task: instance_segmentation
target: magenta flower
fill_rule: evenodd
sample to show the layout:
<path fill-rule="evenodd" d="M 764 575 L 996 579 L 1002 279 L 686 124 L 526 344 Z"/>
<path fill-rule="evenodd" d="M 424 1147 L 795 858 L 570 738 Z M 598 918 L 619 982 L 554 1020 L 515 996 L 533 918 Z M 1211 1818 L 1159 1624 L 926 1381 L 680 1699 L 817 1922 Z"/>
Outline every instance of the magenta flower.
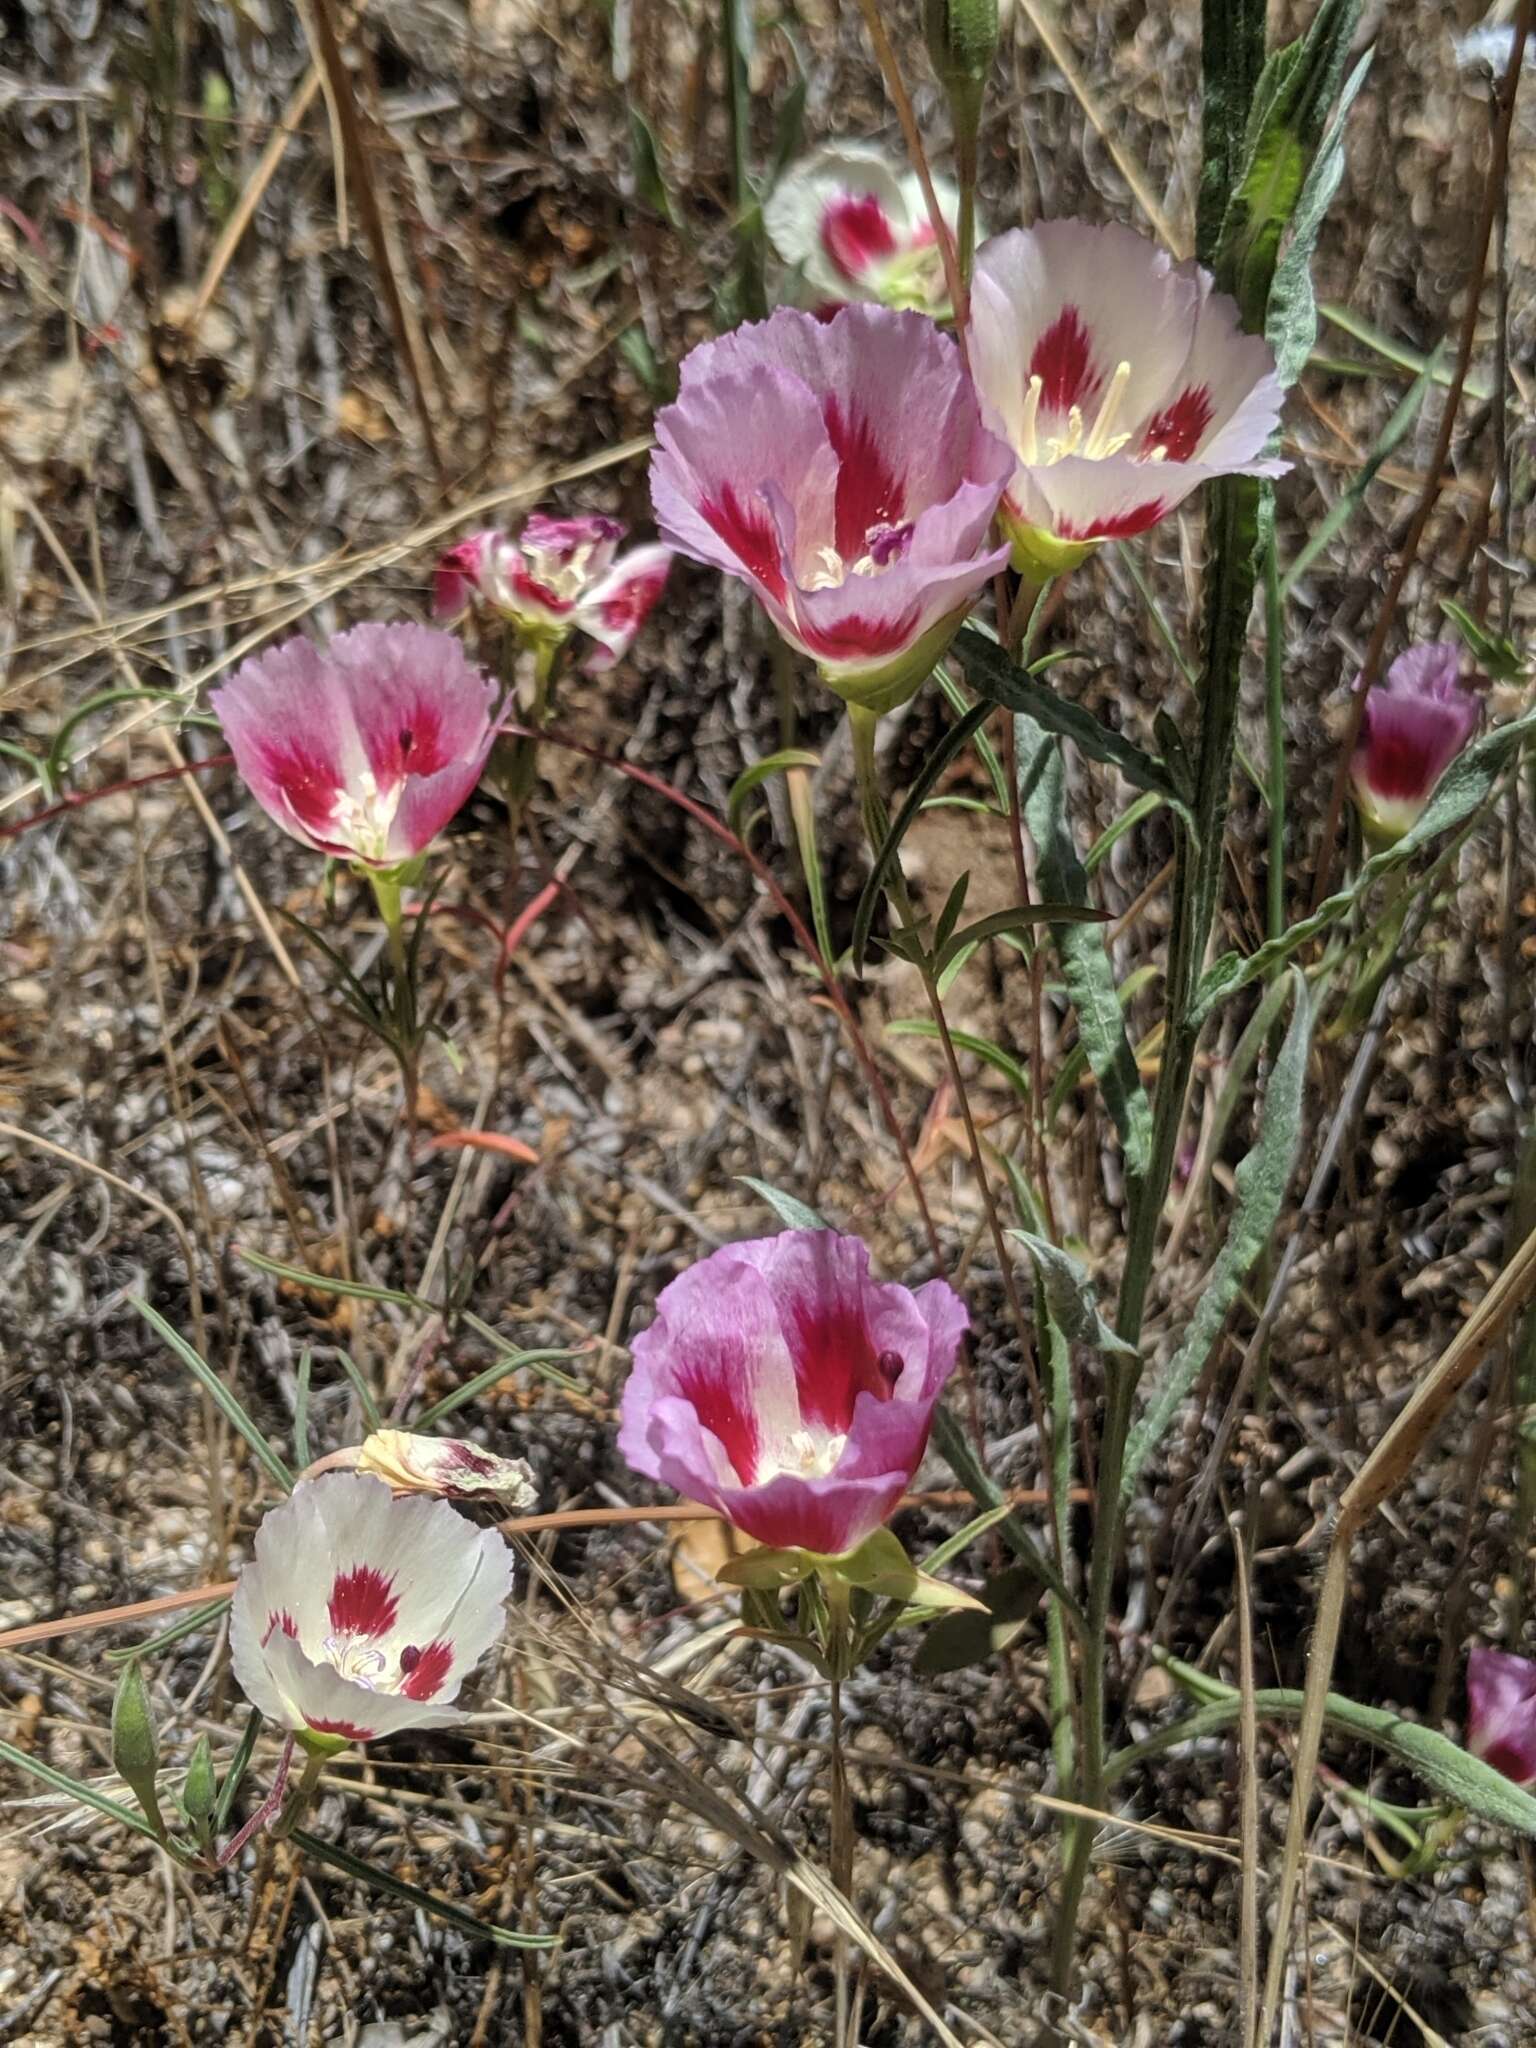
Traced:
<path fill-rule="evenodd" d="M 1536 1784 L 1536 1664 L 1511 1653 L 1477 1648 L 1469 1653 L 1467 1673 L 1467 1748 L 1518 1785 Z"/>
<path fill-rule="evenodd" d="M 1389 844 L 1402 837 L 1419 818 L 1440 778 L 1475 730 L 1482 710 L 1479 699 L 1459 684 L 1460 654 L 1455 643 L 1441 642 L 1413 646 L 1391 665 L 1383 682 L 1370 689 L 1350 770 L 1355 799 L 1369 834 Z"/>
<path fill-rule="evenodd" d="M 299 636 L 243 664 L 210 696 L 242 776 L 257 800 L 282 829 L 311 849 L 381 870 L 394 868 L 422 853 L 467 799 L 482 773 L 494 736 L 495 686 L 468 658 L 454 636 L 411 624 L 364 624 L 335 636 L 323 650 Z"/>
<path fill-rule="evenodd" d="M 1007 438 L 1017 459 L 1001 513 L 1020 573 L 1039 579 L 1072 568 L 1099 542 L 1131 536 L 1155 524 L 1203 482 L 1225 474 L 1280 475 L 1287 466 L 1262 453 L 1277 424 L 1282 396 L 1269 343 L 1241 330 L 1235 301 L 1214 291 L 1210 274 L 1191 263 L 1179 264 L 1145 238 L 1119 226 L 1056 220 L 993 237 L 977 254 L 971 297 L 970 358 L 988 424 Z"/>
<path fill-rule="evenodd" d="M 794 165 L 781 176 L 764 208 L 764 226 L 780 258 L 801 273 L 808 303 L 820 311 L 854 301 L 867 301 L 948 318 L 950 310 L 942 260 L 917 176 L 893 172 L 878 149 L 858 143 L 832 143 Z M 954 185 L 935 179 L 935 192 L 943 217 L 954 232 L 960 201 Z"/>
<path fill-rule="evenodd" d="M 695 349 L 683 362 L 679 400 L 658 416 L 650 483 L 659 529 L 672 546 L 749 584 L 785 641 L 811 655 L 828 685 L 850 702 L 879 713 L 905 700 L 928 674 L 1008 550 L 988 546 L 988 531 L 1012 463 L 1007 449 L 986 430 L 954 344 L 921 315 L 856 304 L 825 322 L 791 308 Z"/>
<path fill-rule="evenodd" d="M 916 1291 L 871 1280 L 866 1245 L 854 1238 L 816 1230 L 788 1230 L 777 1236 L 727 1246 L 687 1270 L 661 1292 L 653 1324 L 633 1342 L 634 1365 L 623 1395 L 619 1447 L 632 1469 L 706 1505 L 764 1544 L 835 1556 L 853 1550 L 891 1517 L 923 1456 L 934 1410 L 969 1322 L 965 1307 L 947 1283 L 935 1279 Z"/>
<path fill-rule="evenodd" d="M 626 529 L 620 522 L 600 516 L 562 520 L 535 513 L 529 517 L 516 541 L 495 530 L 480 531 L 443 553 L 434 575 L 434 609 L 439 618 L 455 616 L 476 597 L 508 619 L 528 645 L 559 645 L 578 630 L 596 643 L 584 666 L 593 673 L 614 665 L 626 652 L 665 587 L 672 551 L 656 544 L 616 554 Z"/>
<path fill-rule="evenodd" d="M 480 1530 L 443 1501 L 420 1497 L 396 1498 L 385 1483 L 359 1474 L 337 1473 L 300 1483 L 286 1502 L 265 1516 L 256 1532 L 254 1560 L 240 1573 L 230 1621 L 234 1674 L 251 1704 L 313 1748 L 373 1740 L 407 1727 L 442 1726 L 465 1718 L 452 1703 L 474 1667 L 501 1635 L 512 1574 L 512 1554 L 495 1530 Z"/>

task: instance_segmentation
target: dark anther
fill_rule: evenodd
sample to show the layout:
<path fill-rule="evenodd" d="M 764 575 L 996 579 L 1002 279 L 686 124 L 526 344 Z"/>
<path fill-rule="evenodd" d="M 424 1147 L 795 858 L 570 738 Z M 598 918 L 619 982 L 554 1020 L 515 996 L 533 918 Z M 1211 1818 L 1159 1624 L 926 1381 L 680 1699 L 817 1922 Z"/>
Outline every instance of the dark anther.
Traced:
<path fill-rule="evenodd" d="M 400 1656 L 400 1669 L 403 1675 L 409 1675 L 416 1667 L 420 1660 L 422 1653 L 419 1647 L 412 1645 L 407 1645 L 402 1650 Z"/>
<path fill-rule="evenodd" d="M 903 1368 L 903 1361 L 899 1354 L 893 1350 L 887 1349 L 880 1353 L 876 1362 L 877 1369 L 889 1388 L 894 1389 L 901 1375 Z"/>

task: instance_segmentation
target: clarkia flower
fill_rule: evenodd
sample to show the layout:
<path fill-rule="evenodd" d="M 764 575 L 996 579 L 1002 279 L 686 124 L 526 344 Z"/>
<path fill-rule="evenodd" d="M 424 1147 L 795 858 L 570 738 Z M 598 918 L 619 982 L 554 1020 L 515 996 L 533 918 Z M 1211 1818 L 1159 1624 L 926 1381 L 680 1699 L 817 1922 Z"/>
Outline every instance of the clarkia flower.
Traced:
<path fill-rule="evenodd" d="M 1460 654 L 1455 642 L 1435 642 L 1412 647 L 1391 665 L 1384 680 L 1368 692 L 1358 743 L 1350 767 L 1352 790 L 1368 833 L 1383 844 L 1402 838 L 1419 817 L 1445 770 L 1470 739 L 1480 717 L 1480 700 L 1459 683 Z"/>
<path fill-rule="evenodd" d="M 633 1368 L 623 1394 L 619 1448 L 634 1470 L 704 1504 L 765 1545 L 835 1556 L 852 1551 L 890 1518 L 923 1457 L 935 1407 L 969 1323 L 964 1304 L 945 1282 L 934 1279 L 916 1291 L 870 1279 L 868 1249 L 856 1238 L 812 1230 L 789 1230 L 775 1237 L 726 1246 L 681 1274 L 659 1296 L 654 1323 L 633 1341 Z"/>
<path fill-rule="evenodd" d="M 983 585 L 1007 559 L 1007 549 L 988 546 L 988 530 L 1013 462 L 1006 447 L 986 430 L 954 344 L 920 314 L 849 305 L 825 322 L 791 308 L 695 349 L 682 363 L 679 399 L 658 416 L 650 483 L 659 529 L 674 548 L 749 584 L 785 641 L 813 657 L 825 682 L 846 700 L 873 712 L 886 711 L 913 694 L 945 649 Z"/>
<path fill-rule="evenodd" d="M 440 1499 L 395 1498 L 387 1485 L 358 1473 L 335 1473 L 298 1484 L 286 1502 L 266 1515 L 256 1532 L 254 1560 L 240 1572 L 230 1621 L 234 1675 L 251 1703 L 313 1750 L 375 1739 L 407 1727 L 442 1726 L 464 1718 L 453 1702 L 474 1666 L 499 1638 L 512 1574 L 512 1555 L 496 1531 L 480 1530 Z"/>
<path fill-rule="evenodd" d="M 452 635 L 411 624 L 364 624 L 336 635 L 323 650 L 300 636 L 245 662 L 210 697 L 245 783 L 277 825 L 309 848 L 377 870 L 390 870 L 421 854 L 464 803 L 480 778 L 494 738 L 495 687 Z"/>
<path fill-rule="evenodd" d="M 389 1428 L 371 1432 L 356 1454 L 355 1469 L 385 1482 L 398 1494 L 425 1493 L 448 1499 L 480 1501 L 513 1511 L 527 1509 L 536 1497 L 533 1476 L 527 1461 L 497 1456 L 466 1440 L 436 1437 Z"/>
<path fill-rule="evenodd" d="M 1536 1784 L 1536 1663 L 1507 1652 L 1477 1648 L 1469 1653 L 1467 1673 L 1467 1745 L 1470 1751 L 1519 1785 Z"/>
<path fill-rule="evenodd" d="M 878 148 L 856 143 L 833 143 L 794 164 L 781 176 L 764 208 L 764 226 L 780 258 L 799 271 L 810 306 L 827 311 L 849 302 L 866 301 L 946 318 L 951 316 L 943 264 L 918 177 L 893 171 Z M 955 232 L 960 197 L 954 184 L 935 178 L 935 195 L 947 226 Z"/>
<path fill-rule="evenodd" d="M 978 253 L 971 291 L 970 361 L 988 424 L 1008 439 L 1017 459 L 1001 512 L 1020 573 L 1038 579 L 1075 567 L 1099 542 L 1137 534 L 1155 524 L 1203 482 L 1225 474 L 1279 476 L 1287 465 L 1264 455 L 1283 401 L 1269 343 L 1241 330 L 1236 302 L 1213 289 L 1212 275 L 1192 263 L 1177 264 L 1151 242 L 1123 227 L 1057 220 L 993 237 Z"/>
<path fill-rule="evenodd" d="M 647 545 L 620 555 L 616 552 L 626 530 L 622 523 L 602 516 L 560 519 L 531 514 L 515 540 L 496 530 L 483 530 L 454 545 L 441 556 L 434 576 L 434 608 L 439 619 L 455 616 L 476 598 L 509 620 L 526 646 L 556 647 L 578 630 L 595 643 L 584 666 L 595 673 L 614 665 L 627 651 L 666 584 L 672 552 L 661 545 Z"/>

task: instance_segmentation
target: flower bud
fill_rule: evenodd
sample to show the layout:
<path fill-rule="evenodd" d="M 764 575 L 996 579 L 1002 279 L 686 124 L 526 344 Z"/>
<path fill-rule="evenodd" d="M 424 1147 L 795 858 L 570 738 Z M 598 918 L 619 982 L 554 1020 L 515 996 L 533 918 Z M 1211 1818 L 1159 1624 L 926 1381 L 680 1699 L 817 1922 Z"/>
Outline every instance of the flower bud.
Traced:
<path fill-rule="evenodd" d="M 934 70 L 949 99 L 957 137 L 975 138 L 986 84 L 998 43 L 998 0 L 924 0 L 925 38 Z"/>
<path fill-rule="evenodd" d="M 209 1738 L 205 1735 L 200 1735 L 190 1758 L 181 1792 L 182 1809 L 200 1845 L 205 1845 L 210 1840 L 217 1799 L 217 1783 Z"/>
<path fill-rule="evenodd" d="M 111 1751 L 114 1770 L 132 1792 L 162 1840 L 165 1832 L 155 1790 L 159 1763 L 159 1747 L 148 1690 L 136 1658 L 125 1664 L 114 1695 L 111 1719 Z"/>
<path fill-rule="evenodd" d="M 423 1493 L 456 1500 L 482 1500 L 513 1512 L 528 1508 L 537 1496 L 532 1473 L 526 1461 L 495 1456 L 464 1440 L 438 1438 L 394 1429 L 380 1429 L 366 1438 L 357 1456 L 356 1470 L 384 1481 L 398 1494 Z"/>

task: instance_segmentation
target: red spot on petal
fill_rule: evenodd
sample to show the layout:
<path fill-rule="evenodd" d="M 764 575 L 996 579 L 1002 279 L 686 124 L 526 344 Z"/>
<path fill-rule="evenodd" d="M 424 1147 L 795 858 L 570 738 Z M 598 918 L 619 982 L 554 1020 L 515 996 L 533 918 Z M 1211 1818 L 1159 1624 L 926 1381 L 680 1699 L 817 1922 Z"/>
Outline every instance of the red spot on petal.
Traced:
<path fill-rule="evenodd" d="M 896 527 L 902 520 L 904 505 L 903 480 L 880 446 L 869 420 L 855 412 L 845 412 L 835 395 L 824 401 L 824 422 L 839 465 L 836 488 L 834 545 L 846 564 L 863 556 L 871 529 Z"/>
<path fill-rule="evenodd" d="M 797 1303 L 787 1318 L 785 1330 L 793 1361 L 802 1421 L 835 1433 L 846 1432 L 852 1424 L 856 1395 L 867 1391 L 883 1402 L 891 1399 L 902 1362 L 894 1353 L 878 1353 L 863 1317 L 852 1303 Z M 894 1362 L 894 1373 L 886 1369 L 887 1356 Z"/>
<path fill-rule="evenodd" d="M 821 224 L 821 244 L 831 263 L 848 279 L 855 282 L 873 264 L 893 255 L 898 243 L 889 218 L 874 194 L 839 194 L 827 208 Z"/>
<path fill-rule="evenodd" d="M 344 1737 L 348 1740 L 365 1742 L 373 1738 L 374 1731 L 347 1720 L 306 1716 L 306 1726 L 315 1733 Z"/>
<path fill-rule="evenodd" d="M 636 576 L 616 590 L 600 607 L 603 625 L 616 635 L 631 635 L 637 631 L 660 596 L 667 582 L 668 568 L 664 566 L 647 574 Z"/>
<path fill-rule="evenodd" d="M 800 632 L 806 646 L 821 660 L 834 664 L 862 661 L 891 655 L 910 645 L 917 637 L 921 623 L 915 614 L 893 619 L 866 620 L 857 616 L 848 617 L 821 628 L 805 620 L 800 621 Z"/>
<path fill-rule="evenodd" d="M 393 1578 L 365 1564 L 335 1577 L 329 1594 L 328 1609 L 332 1629 L 338 1634 L 377 1637 L 388 1633 L 396 1621 L 397 1604 L 392 1591 Z"/>
<path fill-rule="evenodd" d="M 509 580 L 513 596 L 525 603 L 561 617 L 575 609 L 575 598 L 563 598 L 524 569 L 513 569 Z"/>
<path fill-rule="evenodd" d="M 478 586 L 483 544 L 481 538 L 472 538 L 450 548 L 440 557 L 434 576 L 434 612 L 439 619 L 455 614 L 472 599 Z"/>
<path fill-rule="evenodd" d="M 495 1459 L 466 1442 L 455 1441 L 446 1447 L 445 1464 L 451 1469 L 464 1469 L 481 1476 L 494 1473 L 496 1463 Z"/>
<path fill-rule="evenodd" d="M 765 511 L 744 506 L 731 485 L 726 484 L 718 502 L 705 498 L 700 507 L 701 515 L 738 558 L 744 570 L 776 600 L 782 600 L 785 593 L 785 579 L 781 565 L 779 542 Z"/>
<path fill-rule="evenodd" d="M 754 1482 L 761 1445 L 757 1417 L 749 1403 L 749 1369 L 745 1360 L 726 1345 L 721 1346 L 724 1355 L 687 1365 L 677 1378 L 677 1395 L 693 1406 L 701 1426 L 718 1438 L 733 1469 L 745 1486 Z"/>
<path fill-rule="evenodd" d="M 266 1629 L 262 1639 L 262 1648 L 270 1640 L 273 1634 L 280 1631 L 285 1636 L 296 1639 L 298 1635 L 297 1625 L 290 1613 L 284 1609 L 269 1610 Z"/>
<path fill-rule="evenodd" d="M 1214 416 L 1214 405 L 1207 386 L 1188 387 L 1153 417 L 1146 428 L 1140 452 L 1144 457 L 1160 447 L 1169 461 L 1185 462 L 1194 456 Z"/>
<path fill-rule="evenodd" d="M 440 1691 L 452 1666 L 454 1652 L 452 1641 L 437 1640 L 422 1648 L 407 1646 L 401 1653 L 400 1666 L 404 1678 L 399 1690 L 406 1697 L 419 1702 L 429 1701 Z"/>
<path fill-rule="evenodd" d="M 1161 499 L 1127 509 L 1103 519 L 1075 522 L 1065 519 L 1058 521 L 1055 530 L 1057 538 L 1070 541 L 1098 541 L 1126 538 L 1146 530 L 1163 518 L 1166 508 Z"/>
<path fill-rule="evenodd" d="M 1077 308 L 1068 304 L 1037 341 L 1028 366 L 1026 381 L 1037 376 L 1041 379 L 1040 410 L 1065 413 L 1074 405 L 1085 411 L 1098 392 L 1103 380 L 1093 367 L 1091 336 Z"/>
<path fill-rule="evenodd" d="M 331 834 L 337 797 L 343 785 L 335 764 L 328 758 L 306 751 L 301 742 L 291 740 L 267 746 L 265 766 L 299 824 L 315 838 L 323 840 Z"/>

